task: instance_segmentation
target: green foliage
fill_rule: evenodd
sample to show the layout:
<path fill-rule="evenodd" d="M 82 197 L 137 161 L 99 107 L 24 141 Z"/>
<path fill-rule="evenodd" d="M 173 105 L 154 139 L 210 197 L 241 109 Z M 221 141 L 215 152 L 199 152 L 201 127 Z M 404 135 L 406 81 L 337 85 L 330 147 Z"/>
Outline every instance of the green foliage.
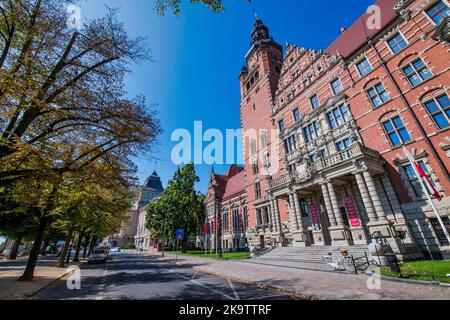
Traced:
<path fill-rule="evenodd" d="M 136 248 L 134 244 L 132 243 L 129 243 L 125 244 L 122 248 L 122 249 L 127 250 L 131 250 Z"/>
<path fill-rule="evenodd" d="M 167 10 L 172 10 L 173 14 L 178 15 L 181 11 L 181 7 L 184 2 L 181 0 L 156 0 L 156 8 L 159 14 L 164 15 Z M 224 12 L 225 8 L 223 0 L 190 0 L 185 2 L 196 4 L 202 4 L 215 13 L 220 12 Z M 252 0 L 247 0 L 248 2 L 252 2 Z"/>
<path fill-rule="evenodd" d="M 146 227 L 152 232 L 152 236 L 163 241 L 167 239 L 174 240 L 176 229 L 184 229 L 185 233 L 185 238 L 183 243 L 188 239 L 192 239 L 196 236 L 202 220 L 202 206 L 204 197 L 195 191 L 195 184 L 199 182 L 199 178 L 196 174 L 194 164 L 189 164 L 181 168 L 177 169 L 172 180 L 169 181 L 168 185 L 159 201 L 149 204 L 146 208 Z"/>

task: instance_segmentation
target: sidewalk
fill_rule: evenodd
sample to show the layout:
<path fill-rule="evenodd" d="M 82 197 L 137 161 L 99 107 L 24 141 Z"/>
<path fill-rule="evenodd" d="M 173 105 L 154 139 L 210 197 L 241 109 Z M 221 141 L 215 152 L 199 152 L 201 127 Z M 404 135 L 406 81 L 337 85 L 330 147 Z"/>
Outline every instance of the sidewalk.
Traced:
<path fill-rule="evenodd" d="M 250 261 L 222 261 L 200 258 L 183 256 L 178 258 L 177 265 L 190 265 L 199 271 L 221 276 L 243 282 L 294 293 L 309 299 L 332 300 L 450 300 L 450 288 L 433 286 L 402 283 L 380 280 L 380 289 L 369 290 L 367 285 L 369 278 L 365 275 L 359 275 L 336 273 L 325 271 L 307 270 L 257 264 Z M 168 255 L 169 259 L 173 257 Z"/>
<path fill-rule="evenodd" d="M 24 269 L 5 271 L 0 272 L 0 300 L 24 300 L 40 291 L 71 272 L 69 268 L 72 266 L 83 264 L 79 263 L 77 264 L 72 264 L 66 268 L 61 268 L 46 266 L 37 266 L 34 273 L 35 277 L 34 281 L 30 282 L 22 282 L 17 280 L 22 274 Z"/>

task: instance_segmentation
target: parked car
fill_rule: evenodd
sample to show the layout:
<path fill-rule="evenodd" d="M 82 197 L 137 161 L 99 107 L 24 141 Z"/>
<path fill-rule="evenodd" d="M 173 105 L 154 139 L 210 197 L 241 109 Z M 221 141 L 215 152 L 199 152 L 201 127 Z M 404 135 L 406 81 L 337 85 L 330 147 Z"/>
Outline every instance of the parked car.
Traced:
<path fill-rule="evenodd" d="M 121 251 L 121 247 L 114 247 L 109 251 L 112 253 L 120 253 Z"/>
<path fill-rule="evenodd" d="M 107 260 L 109 256 L 107 250 L 103 249 L 94 249 L 92 253 L 88 258 L 88 264 L 97 263 L 105 263 Z"/>

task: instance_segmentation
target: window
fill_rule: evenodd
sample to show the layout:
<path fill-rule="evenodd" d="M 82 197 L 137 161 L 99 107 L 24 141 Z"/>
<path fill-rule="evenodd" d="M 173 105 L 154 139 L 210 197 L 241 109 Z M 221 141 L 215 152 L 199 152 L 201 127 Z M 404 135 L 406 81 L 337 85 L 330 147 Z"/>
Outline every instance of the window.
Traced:
<path fill-rule="evenodd" d="M 303 199 L 301 199 L 300 202 L 300 207 L 302 215 L 302 217 L 306 218 L 309 217 L 309 212 L 308 203 Z"/>
<path fill-rule="evenodd" d="M 257 221 L 257 225 L 260 226 L 262 225 L 262 216 L 261 212 L 262 213 L 261 209 L 256 209 L 256 215 Z"/>
<path fill-rule="evenodd" d="M 350 148 L 351 144 L 351 140 L 348 138 L 345 139 L 341 141 L 336 144 L 336 149 L 337 147 L 338 152 L 343 151 L 349 148 Z"/>
<path fill-rule="evenodd" d="M 282 132 L 284 132 L 286 128 L 285 127 L 284 120 L 280 120 L 278 124 L 279 126 L 279 130 Z"/>
<path fill-rule="evenodd" d="M 297 122 L 299 122 L 301 118 L 301 116 L 300 112 L 298 108 L 296 108 L 293 112 L 294 121 Z"/>
<path fill-rule="evenodd" d="M 247 207 L 244 207 L 243 210 L 243 228 L 246 229 L 248 228 L 249 222 L 248 215 L 248 211 Z"/>
<path fill-rule="evenodd" d="M 450 102 L 448 96 L 445 94 L 426 103 L 425 104 L 427 110 L 432 117 L 436 125 L 441 129 L 447 128 L 450 124 Z"/>
<path fill-rule="evenodd" d="M 343 87 L 341 82 L 339 78 L 338 78 L 331 82 L 331 86 L 334 93 L 334 94 L 338 94 L 343 91 Z"/>
<path fill-rule="evenodd" d="M 259 166 L 257 161 L 252 164 L 253 175 L 255 175 L 259 174 Z"/>
<path fill-rule="evenodd" d="M 450 245 L 450 244 L 443 229 L 442 228 L 440 223 L 438 219 L 436 218 L 429 218 L 430 222 L 435 232 L 439 242 L 441 246 L 446 246 Z M 450 219 L 447 215 L 447 217 L 441 217 L 448 232 L 450 232 Z"/>
<path fill-rule="evenodd" d="M 255 197 L 258 198 L 256 199 L 261 198 L 262 194 L 261 193 L 261 186 L 260 182 L 256 182 L 254 185 L 255 189 Z"/>
<path fill-rule="evenodd" d="M 437 2 L 434 6 L 427 10 L 426 11 L 427 15 L 437 24 L 439 24 L 442 20 L 450 15 L 450 10 L 442 1 Z"/>
<path fill-rule="evenodd" d="M 253 139 L 250 143 L 250 151 L 252 156 L 254 156 L 255 155 L 257 150 L 255 149 L 257 149 L 256 145 L 256 141 L 254 140 Z"/>
<path fill-rule="evenodd" d="M 308 156 L 309 162 L 312 166 L 316 161 L 317 158 L 315 154 L 311 154 Z"/>
<path fill-rule="evenodd" d="M 228 222 L 229 224 L 228 215 L 228 211 L 227 211 L 223 213 L 222 218 L 222 228 L 223 232 L 227 232 L 228 230 Z"/>
<path fill-rule="evenodd" d="M 311 97 L 310 100 L 313 110 L 318 108 L 320 107 L 320 103 L 319 99 L 317 95 L 315 95 Z"/>
<path fill-rule="evenodd" d="M 389 40 L 388 43 L 394 54 L 396 54 L 402 50 L 407 46 L 407 42 L 406 41 L 400 33 L 397 33 L 394 37 Z"/>
<path fill-rule="evenodd" d="M 390 96 L 389 95 L 386 91 L 384 87 L 381 83 L 378 83 L 367 91 L 367 93 L 369 97 L 374 108 L 376 108 L 390 100 Z"/>
<path fill-rule="evenodd" d="M 270 223 L 269 211 L 267 207 L 265 207 L 265 209 L 264 207 L 262 211 L 263 213 L 263 224 L 265 225 L 269 225 Z"/>
<path fill-rule="evenodd" d="M 318 122 L 314 122 L 307 126 L 308 127 L 303 128 L 304 135 L 306 142 L 311 142 L 311 141 L 316 139 L 321 136 L 322 133 L 319 125 Z"/>
<path fill-rule="evenodd" d="M 263 149 L 267 148 L 268 142 L 268 131 L 266 130 L 262 130 L 260 133 L 260 138 L 261 148 Z"/>
<path fill-rule="evenodd" d="M 237 209 L 233 210 L 233 230 L 239 230 L 240 228 L 240 222 L 239 211 L 240 210 Z"/>
<path fill-rule="evenodd" d="M 402 68 L 403 73 L 406 75 L 409 81 L 412 86 L 415 86 L 421 83 L 426 80 L 430 79 L 432 76 L 431 72 L 429 70 L 425 65 L 422 60 L 420 58 Z"/>
<path fill-rule="evenodd" d="M 411 138 L 405 126 L 404 126 L 403 122 L 399 116 L 396 117 L 387 121 L 383 123 L 384 128 L 389 139 L 393 147 L 394 146 L 395 147 L 411 141 Z"/>
<path fill-rule="evenodd" d="M 409 183 L 412 189 L 417 197 L 420 197 L 424 195 L 424 191 L 422 189 L 421 185 L 417 176 L 411 164 L 404 166 L 405 173 Z M 428 175 L 429 173 L 423 161 L 418 161 L 419 164 L 424 172 Z"/>
<path fill-rule="evenodd" d="M 286 153 L 290 153 L 296 150 L 297 148 L 297 143 L 295 135 L 293 135 L 284 140 L 286 141 L 283 142 L 285 143 L 285 147 Z"/>
<path fill-rule="evenodd" d="M 361 61 L 361 62 L 357 64 L 357 68 L 361 76 L 362 77 L 363 77 L 370 73 L 373 69 L 369 62 L 369 61 L 366 57 L 365 59 Z"/>
<path fill-rule="evenodd" d="M 332 129 L 334 129 L 342 125 L 346 122 L 350 120 L 350 114 L 347 105 L 343 105 L 339 107 L 328 113 L 327 115 L 329 123 Z"/>
<path fill-rule="evenodd" d="M 326 149 L 322 149 L 320 152 L 322 158 L 324 159 L 328 157 L 328 151 Z"/>

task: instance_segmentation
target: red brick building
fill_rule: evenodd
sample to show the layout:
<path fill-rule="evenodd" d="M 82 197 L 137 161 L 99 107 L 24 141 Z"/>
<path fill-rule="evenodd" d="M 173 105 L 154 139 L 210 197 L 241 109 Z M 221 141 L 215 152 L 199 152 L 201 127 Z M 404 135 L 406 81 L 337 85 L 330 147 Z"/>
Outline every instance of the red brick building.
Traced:
<path fill-rule="evenodd" d="M 210 250 L 222 249 L 225 251 L 239 251 L 247 248 L 247 235 L 248 221 L 247 200 L 245 184 L 245 173 L 244 168 L 232 165 L 224 175 L 216 174 L 212 169 L 209 186 L 204 205 L 206 216 L 205 226 L 201 231 L 202 236 L 199 237 L 199 247 L 206 248 Z"/>
<path fill-rule="evenodd" d="M 439 253 L 449 249 L 449 244 L 422 192 L 417 180 L 402 151 L 404 145 L 410 150 L 433 180 L 443 200 L 436 203 L 448 229 L 450 225 L 450 180 L 449 176 L 450 132 L 449 79 L 450 55 L 448 47 L 450 10 L 448 0 L 379 0 L 375 4 L 379 10 L 361 17 L 323 52 L 286 44 L 286 52 L 270 35 L 269 30 L 259 18 L 255 23 L 252 34 L 252 45 L 246 56 L 247 63 L 241 71 L 241 119 L 245 137 L 245 181 L 245 202 L 249 217 L 248 240 L 252 246 L 302 246 L 323 245 L 346 246 L 367 244 L 374 232 L 381 232 L 401 257 L 410 258 Z M 279 129 L 278 135 L 273 134 L 273 129 Z"/>

